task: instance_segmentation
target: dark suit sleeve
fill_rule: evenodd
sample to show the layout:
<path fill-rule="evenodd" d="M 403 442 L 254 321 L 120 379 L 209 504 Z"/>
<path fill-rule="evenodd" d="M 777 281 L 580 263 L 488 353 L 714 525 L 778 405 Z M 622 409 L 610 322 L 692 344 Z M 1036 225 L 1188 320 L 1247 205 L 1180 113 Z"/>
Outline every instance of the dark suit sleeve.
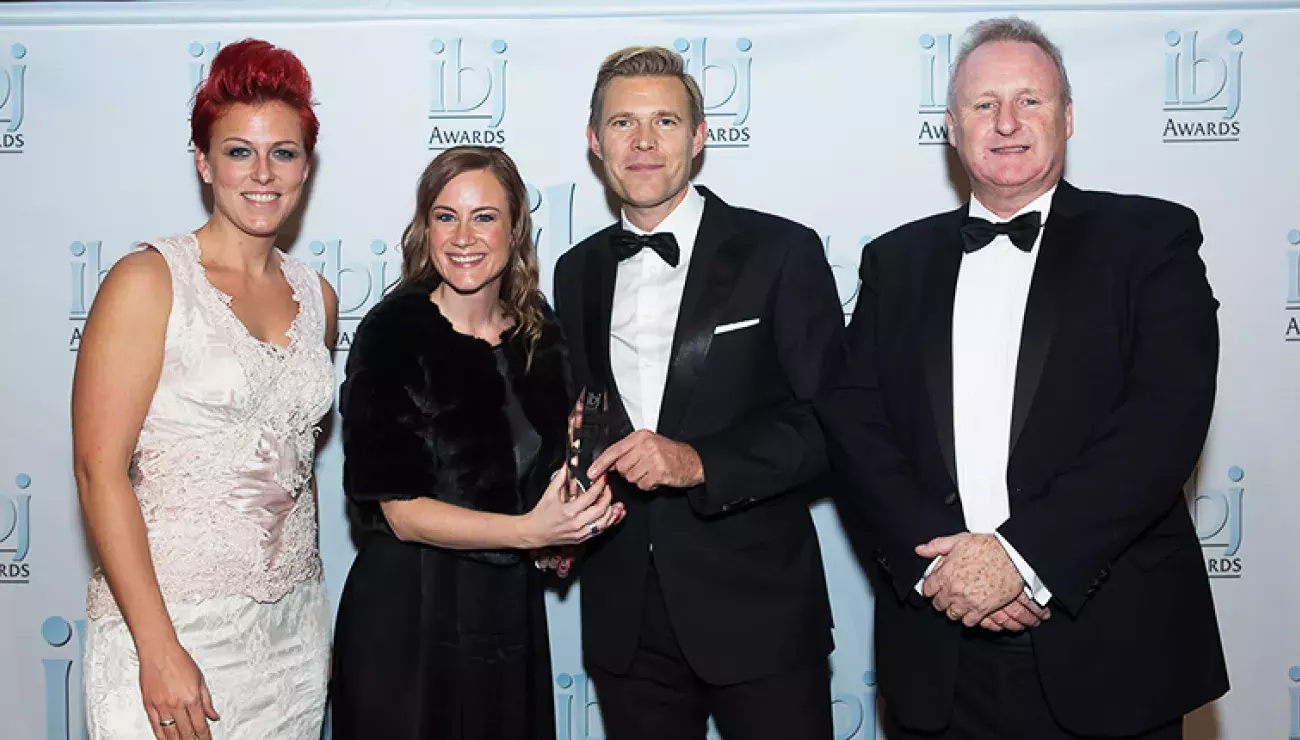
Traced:
<path fill-rule="evenodd" d="M 914 553 L 916 545 L 966 529 L 954 507 L 945 507 L 932 497 L 921 495 L 913 462 L 903 450 L 885 408 L 876 364 L 878 351 L 876 333 L 880 295 L 880 272 L 877 252 L 870 245 L 863 250 L 858 298 L 842 350 L 830 368 L 826 385 L 816 404 L 825 429 L 828 454 L 836 479 L 834 500 L 849 533 L 870 543 L 883 572 L 890 577 L 899 599 L 907 599 L 929 562 Z"/>
<path fill-rule="evenodd" d="M 809 229 L 800 229 L 786 254 L 777 285 L 771 314 L 778 366 L 786 376 L 793 398 L 778 407 L 762 409 L 739 419 L 720 432 L 688 440 L 702 459 L 706 481 L 687 492 L 691 505 L 700 515 L 712 515 L 753 504 L 793 489 L 823 474 L 827 468 L 823 437 L 812 404 L 819 385 L 827 352 L 841 341 L 844 323 L 831 271 L 823 253 L 820 239 Z"/>
<path fill-rule="evenodd" d="M 1181 489 L 1197 461 L 1206 436 L 1214 402 L 1218 355 L 1217 303 L 1212 294 L 1198 250 L 1202 238 L 1194 214 L 1185 213 L 1175 237 L 1156 249 L 1137 267 L 1132 296 L 1132 347 L 1124 398 L 1074 464 L 1050 482 L 1045 492 L 1021 505 L 999 531 L 1026 560 L 1066 609 L 1077 613 L 1109 567 L 1154 521 L 1182 500 Z"/>
<path fill-rule="evenodd" d="M 387 500 L 406 500 L 434 494 L 436 461 L 419 430 L 424 426 L 423 416 L 409 389 L 419 370 L 416 359 L 400 348 L 410 339 L 397 336 L 385 326 L 389 317 L 375 316 L 364 321 L 356 333 L 356 340 L 349 356 L 345 380 L 340 388 L 339 408 L 342 419 L 342 440 L 344 455 L 344 491 L 348 498 L 357 502 L 381 502 Z"/>
<path fill-rule="evenodd" d="M 566 328 L 566 334 L 570 334 L 568 322 L 574 318 L 569 315 L 570 310 L 566 301 L 567 297 L 565 286 L 571 285 L 573 264 L 574 257 L 570 254 L 563 254 L 556 262 L 552 279 L 552 291 L 551 300 L 555 315 L 562 327 Z"/>
<path fill-rule="evenodd" d="M 580 335 L 575 332 L 576 322 L 581 319 L 573 314 L 577 308 L 570 302 L 574 284 L 574 271 L 578 269 L 575 256 L 570 252 L 560 256 L 554 270 L 552 296 L 551 300 L 553 309 L 549 309 L 562 335 L 560 345 L 564 355 L 563 366 L 563 375 L 566 395 L 569 400 L 577 399 L 578 390 L 585 384 L 585 370 L 576 366 L 573 360 L 573 339 Z"/>

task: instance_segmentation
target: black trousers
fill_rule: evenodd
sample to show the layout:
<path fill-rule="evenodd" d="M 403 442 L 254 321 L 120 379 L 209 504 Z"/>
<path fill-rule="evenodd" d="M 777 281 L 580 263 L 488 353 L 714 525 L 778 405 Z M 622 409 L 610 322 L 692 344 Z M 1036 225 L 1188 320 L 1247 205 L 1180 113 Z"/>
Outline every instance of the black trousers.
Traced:
<path fill-rule="evenodd" d="M 978 630 L 969 630 L 962 641 L 959 654 L 953 713 L 949 727 L 937 733 L 918 732 L 901 727 L 886 705 L 885 722 L 886 740 L 1092 740 L 1091 736 L 1076 735 L 1063 728 L 1051 714 L 1038 675 L 1029 633 L 1008 637 Z M 1111 740 L 1182 740 L 1182 721 L 1178 720 L 1147 732 Z"/>
<path fill-rule="evenodd" d="M 638 647 L 628 674 L 618 675 L 590 665 L 587 670 L 595 684 L 606 736 L 610 740 L 703 740 L 711 714 L 724 740 L 830 740 L 833 734 L 829 666 L 824 658 L 806 666 L 738 684 L 719 686 L 706 683 L 687 664 L 671 625 L 655 570 L 651 567 L 647 575 Z"/>

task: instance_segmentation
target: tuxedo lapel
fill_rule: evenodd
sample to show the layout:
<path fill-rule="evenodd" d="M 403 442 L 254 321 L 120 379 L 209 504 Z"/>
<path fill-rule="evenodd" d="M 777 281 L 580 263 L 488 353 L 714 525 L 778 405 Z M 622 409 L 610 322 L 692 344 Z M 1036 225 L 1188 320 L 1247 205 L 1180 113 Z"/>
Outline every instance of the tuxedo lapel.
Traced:
<path fill-rule="evenodd" d="M 968 210 L 964 207 L 948 214 L 936 224 L 939 234 L 935 241 L 936 245 L 928 260 L 922 294 L 928 298 L 923 303 L 920 340 L 924 357 L 923 365 L 939 444 L 948 473 L 955 486 L 957 479 L 953 419 L 953 388 L 952 321 L 957 279 L 963 253 L 960 232 L 961 220 Z"/>
<path fill-rule="evenodd" d="M 1036 262 L 1027 301 L 1017 361 L 1009 451 L 1013 453 L 1031 409 L 1042 375 L 1058 321 L 1060 298 L 1073 271 L 1074 261 L 1084 240 L 1087 222 L 1084 194 L 1061 180 L 1052 199 L 1052 206 L 1039 247 L 1040 253 Z"/>
<path fill-rule="evenodd" d="M 583 332 L 587 360 L 592 378 L 600 387 L 588 389 L 606 391 L 614 418 L 622 420 L 625 431 L 631 431 L 629 418 L 622 401 L 612 369 L 610 354 L 611 319 L 617 264 L 611 252 L 604 247 L 609 235 L 616 229 L 617 225 L 600 233 L 598 242 L 587 257 L 583 279 Z M 623 436 L 616 430 L 610 430 L 616 434 L 615 438 Z"/>
<path fill-rule="evenodd" d="M 690 402 L 697 390 L 699 381 L 721 313 L 729 300 L 749 254 L 735 221 L 730 207 L 705 188 L 699 187 L 706 201 L 690 262 L 675 331 L 658 428 L 659 433 L 672 437 L 677 434 Z"/>

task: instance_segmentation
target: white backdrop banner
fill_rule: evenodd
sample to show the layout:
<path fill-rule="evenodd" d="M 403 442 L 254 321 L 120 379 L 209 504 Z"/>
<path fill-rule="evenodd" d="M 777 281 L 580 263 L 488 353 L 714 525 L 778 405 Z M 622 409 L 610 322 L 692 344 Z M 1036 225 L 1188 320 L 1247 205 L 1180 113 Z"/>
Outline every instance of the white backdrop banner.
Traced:
<path fill-rule="evenodd" d="M 547 288 L 554 262 L 568 247 L 614 219 L 585 150 L 586 107 L 595 70 L 606 53 L 629 44 L 661 44 L 679 51 L 705 91 L 709 138 L 699 179 L 730 202 L 796 219 L 821 233 L 846 313 L 853 307 L 860 246 L 904 222 L 956 206 L 963 198 L 945 141 L 946 76 L 964 27 L 995 12 L 869 12 L 846 9 L 784 12 L 562 17 L 556 14 L 487 18 L 329 16 L 236 22 L 7 23 L 0 9 L 0 345 L 6 358 L 0 370 L 0 736 L 7 740 L 79 740 L 84 737 L 81 671 L 85 584 L 91 565 L 70 465 L 69 388 L 82 325 L 104 273 L 137 241 L 194 229 L 208 217 L 188 140 L 188 99 L 221 45 L 255 35 L 295 51 L 313 74 L 321 126 L 318 160 L 301 222 L 281 243 L 321 272 L 340 293 L 339 375 L 357 322 L 399 276 L 399 235 L 412 213 L 416 176 L 439 150 L 462 142 L 504 146 L 525 175 Z M 1080 187 L 1155 195 L 1187 204 L 1200 214 L 1223 338 L 1218 405 L 1199 471 L 1188 487 L 1229 657 L 1232 692 L 1189 722 L 1189 739 L 1300 740 L 1300 589 L 1294 545 L 1300 537 L 1300 461 L 1289 434 L 1300 412 L 1300 150 L 1295 141 L 1300 112 L 1300 10 L 1266 2 L 1173 8 L 1153 2 L 1122 9 L 1103 2 L 1024 11 L 1062 46 L 1074 87 L 1076 127 L 1066 177 Z M 878 739 L 871 637 L 871 595 L 830 504 L 816 506 L 836 625 L 833 688 L 836 738 Z M 576 591 L 549 598 L 558 735 L 561 740 L 603 739 L 594 692 L 582 669 Z M 337 422 L 317 465 L 321 502 L 321 544 L 330 594 L 336 599 L 354 554 L 341 487 L 341 455 Z"/>

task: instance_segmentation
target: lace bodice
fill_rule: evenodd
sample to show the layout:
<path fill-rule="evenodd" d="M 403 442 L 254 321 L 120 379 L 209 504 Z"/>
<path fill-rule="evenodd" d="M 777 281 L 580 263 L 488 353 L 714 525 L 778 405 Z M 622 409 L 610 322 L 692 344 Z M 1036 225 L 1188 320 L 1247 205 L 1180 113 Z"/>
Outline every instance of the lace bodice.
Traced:
<path fill-rule="evenodd" d="M 281 266 L 299 310 L 288 332 L 289 343 L 285 347 L 255 339 L 230 309 L 231 298 L 209 283 L 199 258 L 198 239 L 191 233 L 151 243 L 166 260 L 172 275 L 172 309 L 167 323 L 162 371 L 134 451 L 130 474 L 146 525 L 153 562 L 165 602 L 193 602 L 218 596 L 243 595 L 266 602 L 281 599 L 298 581 L 320 578 L 315 499 L 310 490 L 317 424 L 332 404 L 334 377 L 324 338 L 326 318 L 318 275 L 305 264 L 280 252 Z M 118 611 L 101 571 L 97 569 L 90 582 L 87 611 L 92 618 Z"/>

